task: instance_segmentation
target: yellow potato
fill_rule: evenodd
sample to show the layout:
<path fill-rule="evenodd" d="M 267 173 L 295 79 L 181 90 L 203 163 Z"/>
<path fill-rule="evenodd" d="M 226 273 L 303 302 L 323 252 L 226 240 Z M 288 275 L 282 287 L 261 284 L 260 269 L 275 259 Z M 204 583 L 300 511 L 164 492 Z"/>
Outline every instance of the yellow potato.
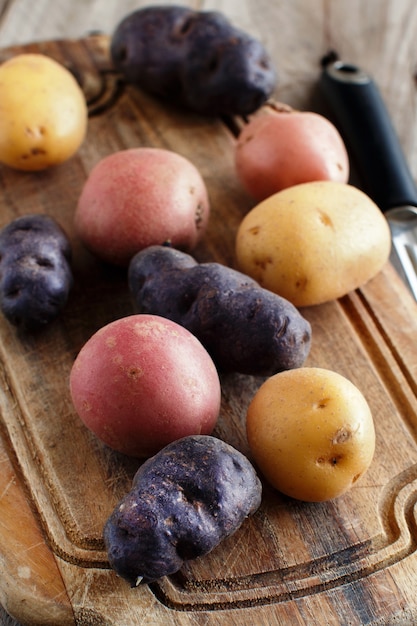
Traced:
<path fill-rule="evenodd" d="M 288 496 L 305 501 L 325 501 L 339 496 L 351 488 L 367 470 L 374 456 L 375 444 L 375 434 L 373 418 L 368 404 L 359 389 L 349 380 L 337 373 L 327 369 L 306 367 L 282 372 L 266 380 L 252 399 L 247 412 L 247 437 L 252 454 L 259 468 L 271 485 Z"/>
<path fill-rule="evenodd" d="M 331 181 L 318 181 L 305 183 L 290 187 L 271 196 L 253 208 L 242 221 L 239 227 L 236 240 L 236 256 L 239 269 L 254 278 L 264 287 L 284 297 L 298 307 L 314 305 L 340 297 L 364 284 L 381 270 L 388 259 L 391 246 L 390 230 L 387 220 L 374 202 L 364 193 L 352 185 Z"/>
<path fill-rule="evenodd" d="M 20 170 L 41 170 L 60 163 L 68 159 L 77 151 L 85 136 L 87 125 L 87 107 L 84 95 L 73 75 L 62 65 L 44 54 L 19 54 L 0 65 L 0 91 L 1 95 L 0 116 L 0 162 Z"/>

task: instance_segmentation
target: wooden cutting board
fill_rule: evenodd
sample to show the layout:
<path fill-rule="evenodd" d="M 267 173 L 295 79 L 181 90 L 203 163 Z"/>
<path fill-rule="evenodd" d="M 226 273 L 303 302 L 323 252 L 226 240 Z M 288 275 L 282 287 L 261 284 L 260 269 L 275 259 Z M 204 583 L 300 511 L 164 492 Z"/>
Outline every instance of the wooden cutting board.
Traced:
<path fill-rule="evenodd" d="M 237 181 L 232 160 L 236 129 L 218 120 L 209 120 L 178 111 L 120 83 L 110 69 L 107 37 L 99 36 L 79 41 L 51 42 L 1 51 L 0 61 L 24 50 L 43 52 L 66 64 L 77 76 L 89 101 L 90 115 L 88 137 L 76 157 L 59 167 L 40 173 L 21 173 L 1 166 L 0 228 L 19 215 L 43 211 L 55 217 L 69 233 L 73 244 L 75 285 L 64 313 L 40 337 L 21 336 L 0 316 L 0 460 L 0 603 L 22 623 L 43 625 L 220 625 L 289 624 L 312 625 L 417 624 L 415 584 L 417 577 L 417 306 L 390 265 L 362 289 L 338 301 L 303 310 L 313 327 L 313 346 L 306 365 L 328 367 L 350 378 L 365 394 L 375 418 L 377 441 L 375 460 L 365 477 L 346 495 L 329 503 L 309 504 L 285 498 L 265 484 L 262 505 L 254 517 L 246 521 L 239 531 L 210 554 L 186 565 L 179 574 L 133 590 L 109 569 L 102 541 L 102 526 L 118 500 L 128 489 L 139 462 L 108 450 L 87 431 L 74 412 L 68 390 L 69 373 L 76 354 L 92 333 L 108 322 L 134 312 L 124 271 L 104 266 L 87 253 L 74 234 L 73 212 L 84 181 L 96 161 L 119 149 L 148 144 L 174 150 L 194 161 L 208 185 L 212 207 L 212 217 L 208 233 L 195 255 L 200 260 L 216 260 L 234 266 L 234 239 L 238 223 L 253 204 Z M 222 376 L 223 394 L 221 417 L 214 433 L 250 456 L 244 432 L 245 410 L 262 379 L 240 375 Z"/>

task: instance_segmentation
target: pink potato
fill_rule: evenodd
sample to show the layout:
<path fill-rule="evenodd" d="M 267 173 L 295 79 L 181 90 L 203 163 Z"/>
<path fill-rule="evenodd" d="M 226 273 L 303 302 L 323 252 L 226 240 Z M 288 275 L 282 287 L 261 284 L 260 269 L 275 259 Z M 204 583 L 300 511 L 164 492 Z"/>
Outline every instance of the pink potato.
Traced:
<path fill-rule="evenodd" d="M 188 330 L 167 319 L 155 315 L 136 314 L 116 320 L 98 330 L 86 343 L 77 355 L 70 373 L 70 393 L 76 412 L 87 427 L 108 446 L 127 455 L 137 457 L 149 457 L 171 442 L 185 436 L 211 433 L 217 421 L 220 409 L 221 391 L 218 373 L 211 358 L 202 345 Z"/>
<path fill-rule="evenodd" d="M 336 127 L 326 118 L 313 112 L 296 110 L 283 106 L 281 110 L 265 107 L 247 123 L 239 135 L 236 146 L 235 155 L 236 172 L 243 186 L 256 200 L 261 201 L 284 189 L 301 183 L 325 180 L 346 183 L 349 177 L 349 160 L 345 145 Z"/>
<path fill-rule="evenodd" d="M 99 258 L 115 265 L 126 266 L 135 253 L 150 245 L 169 243 L 174 247 L 188 251 L 194 248 L 204 233 L 207 225 L 210 210 L 208 194 L 204 181 L 198 169 L 189 160 L 177 153 L 164 149 L 144 147 L 122 150 L 105 157 L 97 163 L 88 176 L 80 195 L 75 214 L 75 228 L 84 245 Z"/>

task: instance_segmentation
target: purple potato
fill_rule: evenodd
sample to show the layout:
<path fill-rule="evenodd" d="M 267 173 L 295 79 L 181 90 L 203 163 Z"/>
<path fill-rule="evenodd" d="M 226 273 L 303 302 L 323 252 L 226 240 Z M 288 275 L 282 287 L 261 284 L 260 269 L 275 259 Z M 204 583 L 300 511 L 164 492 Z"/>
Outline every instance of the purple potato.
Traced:
<path fill-rule="evenodd" d="M 276 78 L 270 59 L 263 45 L 256 39 L 232 26 L 222 14 L 217 12 L 200 12 L 195 17 L 193 25 L 188 34 L 188 45 L 191 51 L 186 62 L 181 66 L 181 81 L 184 101 L 188 108 L 203 114 L 220 115 L 224 114 L 247 115 L 261 107 L 272 93 L 275 86 Z"/>
<path fill-rule="evenodd" d="M 182 438 L 168 445 L 141 466 L 134 477 L 131 490 L 118 504 L 106 522 L 104 529 L 104 539 L 111 567 L 133 587 L 141 583 L 150 583 L 164 576 L 176 573 L 185 562 L 207 554 L 239 528 L 247 517 L 255 513 L 261 502 L 262 490 L 261 483 L 252 465 L 244 455 L 228 444 L 212 436 L 197 435 Z"/>
<path fill-rule="evenodd" d="M 28 215 L 12 220 L 0 233 L 0 308 L 10 323 L 24 330 L 33 331 L 39 330 L 56 318 L 66 304 L 73 280 L 70 264 L 71 258 L 71 249 L 69 241 L 63 229 L 51 218 L 45 215 Z"/>
<path fill-rule="evenodd" d="M 234 27 L 224 15 L 215 11 L 198 11 L 174 5 L 170 6 L 151 6 L 137 10 L 125 17 L 116 28 L 111 39 L 111 56 L 114 66 L 124 77 L 126 81 L 149 92 L 201 114 L 214 115 L 247 115 L 255 111 L 271 96 L 276 84 L 276 71 L 268 54 L 261 42 L 241 30 Z"/>
<path fill-rule="evenodd" d="M 231 268 L 218 263 L 199 263 L 191 256 L 173 248 L 162 246 L 151 246 L 135 255 L 131 260 L 128 271 L 129 288 L 139 312 L 160 315 L 178 323 L 194 334 L 210 354 L 219 370 L 262 376 L 269 376 L 284 370 L 300 367 L 308 356 L 311 344 L 311 326 L 292 303 L 264 288 L 251 278 Z"/>

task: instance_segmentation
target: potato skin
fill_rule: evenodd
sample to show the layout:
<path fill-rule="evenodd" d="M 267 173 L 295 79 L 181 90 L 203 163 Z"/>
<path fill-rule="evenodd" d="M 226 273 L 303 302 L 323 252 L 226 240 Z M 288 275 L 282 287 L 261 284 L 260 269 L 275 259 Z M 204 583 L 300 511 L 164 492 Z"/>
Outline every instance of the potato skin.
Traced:
<path fill-rule="evenodd" d="M 83 142 L 87 130 L 88 116 L 87 106 L 83 92 L 72 74 L 62 65 L 51 58 L 41 54 L 26 53 L 14 56 L 0 66 L 0 87 L 2 102 L 0 113 L 0 162 L 19 170 L 36 171 L 57 165 L 69 159 L 76 152 Z"/>
<path fill-rule="evenodd" d="M 212 436 L 197 435 L 183 438 L 172 443 L 144 463 L 137 472 L 134 478 L 131 491 L 120 501 L 106 522 L 104 529 L 104 538 L 111 567 L 133 586 L 150 582 L 178 571 L 185 561 L 205 555 L 238 529 L 247 517 L 257 510 L 261 501 L 262 487 L 253 467 L 245 456 L 228 444 Z"/>
<path fill-rule="evenodd" d="M 341 297 L 364 284 L 378 273 L 388 260 L 391 247 L 391 237 L 388 222 L 375 203 L 364 193 L 353 185 L 332 181 L 314 181 L 293 186 L 276 193 L 255 206 L 242 220 L 236 236 L 236 256 L 238 268 L 256 280 L 264 287 L 286 298 L 298 307 L 315 305 Z"/>
<path fill-rule="evenodd" d="M 185 157 L 173 151 L 148 147 L 121 150 L 102 158 L 93 168 L 86 180 L 77 203 L 74 219 L 77 232 L 86 247 L 97 257 L 109 263 L 125 267 L 137 251 L 154 244 L 162 244 L 168 241 L 177 247 L 186 250 L 192 250 L 203 236 L 209 219 L 210 205 L 207 188 L 198 168 Z"/>
<path fill-rule="evenodd" d="M 131 315 L 111 322 L 94 333 L 80 350 L 73 364 L 70 375 L 70 391 L 75 410 L 86 426 L 109 447 L 129 456 L 138 457 L 150 456 L 175 439 L 192 434 L 211 434 L 220 412 L 221 392 L 219 377 L 212 359 L 196 337 L 179 325 L 167 319 L 153 315 Z"/>
<path fill-rule="evenodd" d="M 306 367 L 280 373 L 266 380 L 254 396 L 248 408 L 246 419 L 248 443 L 257 465 L 270 484 L 283 493 L 299 500 L 316 502 L 334 499 L 349 490 L 367 471 L 373 459 L 375 448 L 375 429 L 371 410 L 361 391 L 349 380 L 337 372 L 317 367 Z"/>
<path fill-rule="evenodd" d="M 269 56 L 261 43 L 246 33 L 234 27 L 219 11 L 198 11 L 174 5 L 157 7 L 153 6 L 140 9 L 126 16 L 116 28 L 111 41 L 111 55 L 115 68 L 120 71 L 127 81 L 152 93 L 199 113 L 210 115 L 235 114 L 248 114 L 261 106 L 273 91 L 276 81 L 276 71 Z"/>
<path fill-rule="evenodd" d="M 73 284 L 73 276 L 71 266 L 72 251 L 69 239 L 59 224 L 51 217 L 41 214 L 33 214 L 17 218 L 5 226 L 0 232 L 0 308 L 10 323 L 25 331 L 33 332 L 42 329 L 58 316 L 66 304 Z"/>
<path fill-rule="evenodd" d="M 238 137 L 235 153 L 235 163 L 238 176 L 246 190 L 258 201 L 262 200 L 288 187 L 309 181 L 330 180 L 347 183 L 349 176 L 349 160 L 345 145 L 336 127 L 326 118 L 314 112 L 293 110 L 286 107 L 277 110 L 271 106 L 264 107 L 244 126 Z"/>
<path fill-rule="evenodd" d="M 311 328 L 309 323 L 291 303 L 271 292 L 261 288 L 254 280 L 229 267 L 216 263 L 198 263 L 192 256 L 174 249 L 162 246 L 151 246 L 133 257 L 128 270 L 129 286 L 139 312 L 161 315 L 179 323 L 195 335 L 207 349 L 219 369 L 255 375 L 266 375 L 302 365 L 307 357 L 311 342 Z"/>

